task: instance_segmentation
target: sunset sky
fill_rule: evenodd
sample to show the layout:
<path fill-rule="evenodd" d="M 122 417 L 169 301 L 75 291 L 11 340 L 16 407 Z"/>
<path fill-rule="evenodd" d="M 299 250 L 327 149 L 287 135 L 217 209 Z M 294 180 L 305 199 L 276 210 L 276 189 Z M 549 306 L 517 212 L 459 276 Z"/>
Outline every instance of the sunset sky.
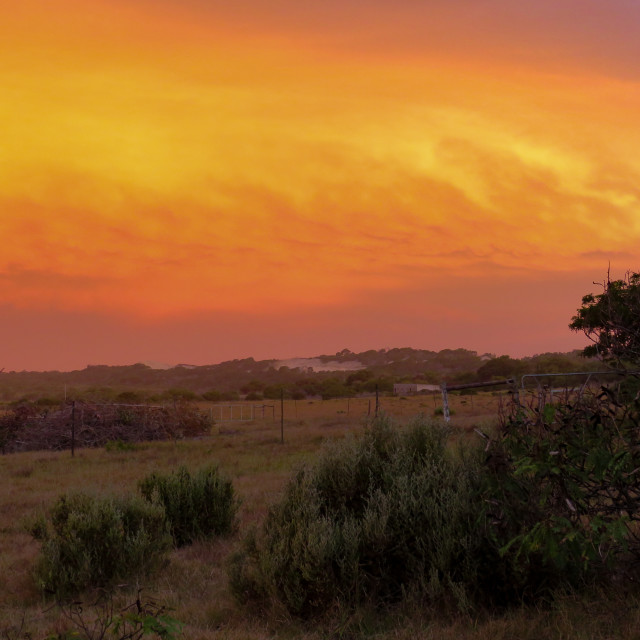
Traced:
<path fill-rule="evenodd" d="M 584 346 L 586 340 L 566 327 L 585 293 L 598 290 L 592 282 L 640 268 L 640 2 L 596 0 L 324 0 L 22 0 L 0 3 L 0 227 L 4 244 L 0 253 L 0 369 L 76 369 L 91 364 L 128 364 L 140 361 L 204 364 L 241 357 L 278 358 L 404 346 L 436 350 L 461 347 L 517 357 Z"/>

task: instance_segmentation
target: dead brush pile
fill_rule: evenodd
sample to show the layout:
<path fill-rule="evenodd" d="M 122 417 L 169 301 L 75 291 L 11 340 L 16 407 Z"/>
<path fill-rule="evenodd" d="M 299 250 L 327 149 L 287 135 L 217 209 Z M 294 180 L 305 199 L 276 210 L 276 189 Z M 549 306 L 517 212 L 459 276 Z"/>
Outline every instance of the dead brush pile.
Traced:
<path fill-rule="evenodd" d="M 110 442 L 130 443 L 196 437 L 208 433 L 211 426 L 209 416 L 204 414 L 191 404 L 184 402 L 169 406 L 77 403 L 63 405 L 56 409 L 45 409 L 33 404 L 21 404 L 0 415 L 0 450 L 5 453 L 40 450 L 59 450 L 70 449 L 73 441 L 74 447 L 101 447 Z"/>

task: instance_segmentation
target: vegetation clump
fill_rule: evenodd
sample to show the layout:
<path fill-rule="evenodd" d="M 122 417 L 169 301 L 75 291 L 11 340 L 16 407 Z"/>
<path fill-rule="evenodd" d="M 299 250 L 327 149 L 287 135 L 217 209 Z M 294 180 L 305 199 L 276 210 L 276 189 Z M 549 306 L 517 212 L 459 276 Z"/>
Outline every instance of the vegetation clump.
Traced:
<path fill-rule="evenodd" d="M 610 378 L 596 389 L 587 385 L 566 393 L 561 402 L 545 401 L 542 389 L 537 405 L 526 406 L 516 402 L 502 421 L 500 438 L 492 443 L 487 465 L 488 495 L 490 499 L 494 539 L 502 545 L 501 554 L 512 568 L 511 581 L 521 589 L 535 594 L 564 582 L 579 588 L 595 580 L 629 579 L 637 583 L 640 557 L 640 386 L 636 369 L 640 363 L 640 274 L 629 272 L 624 279 L 611 281 L 608 277 L 602 284 L 602 294 L 587 294 L 569 326 L 573 331 L 583 331 L 592 343 L 583 350 L 584 357 L 597 357 L 623 377 L 621 381 Z"/>
<path fill-rule="evenodd" d="M 31 534 L 42 543 L 42 553 L 36 568 L 36 580 L 44 591 L 59 598 L 70 596 L 92 587 L 110 588 L 120 581 L 150 574 L 162 564 L 171 545 L 163 508 L 134 497 L 122 498 L 101 498 L 79 493 L 61 496 L 49 511 L 48 518 L 42 517 L 31 526 Z"/>
<path fill-rule="evenodd" d="M 610 366 L 623 369 L 640 365 L 640 273 L 628 272 L 623 279 L 610 280 L 609 275 L 602 285 L 602 292 L 596 295 L 587 293 L 582 299 L 582 305 L 573 318 L 569 326 L 574 332 L 582 331 L 592 343 L 583 350 L 584 357 L 598 357 Z"/>
<path fill-rule="evenodd" d="M 640 539 L 638 526 L 640 516 L 640 399 L 624 403 L 614 388 L 602 387 L 597 392 L 576 394 L 570 401 L 533 408 L 518 406 L 503 420 L 501 438 L 494 443 L 488 462 L 492 519 L 495 523 L 494 534 L 502 546 L 502 554 L 514 568 L 511 581 L 521 581 L 520 588 L 535 592 L 568 582 L 577 588 L 595 579 L 604 579 L 627 572 L 630 559 L 635 565 L 640 559 Z"/>
<path fill-rule="evenodd" d="M 142 495 L 149 503 L 160 505 L 164 510 L 175 546 L 180 547 L 190 544 L 195 541 L 229 533 L 233 528 L 238 504 L 231 481 L 220 474 L 216 466 L 211 465 L 192 474 L 183 466 L 171 475 L 150 474 L 138 484 Z"/>
<path fill-rule="evenodd" d="M 636 369 L 640 363 L 640 273 L 628 273 L 624 279 L 612 281 L 608 278 L 602 283 L 602 293 L 585 295 L 569 327 L 575 331 L 582 331 L 593 343 L 582 351 L 586 357 L 596 356 L 622 376 L 621 382 L 611 378 L 596 389 L 585 386 L 567 394 L 562 402 L 539 402 L 537 406 L 514 405 L 502 422 L 501 436 L 493 445 L 489 460 L 488 473 L 496 535 L 504 544 L 501 554 L 511 561 L 524 585 L 541 587 L 569 581 L 576 587 L 593 580 L 628 577 L 637 582 L 633 567 L 640 566 L 640 383 Z"/>
<path fill-rule="evenodd" d="M 231 481 L 221 477 L 216 466 L 208 466 L 191 475 L 184 466 L 170 476 L 152 474 L 139 483 L 142 497 L 100 498 L 81 493 L 60 496 L 47 515 L 36 519 L 29 527 L 31 534 L 43 544 L 35 573 L 37 582 L 44 591 L 60 599 L 77 594 L 89 588 L 110 588 L 119 582 L 147 575 L 162 565 L 171 546 L 182 547 L 197 540 L 227 533 L 232 530 L 238 504 Z"/>
<path fill-rule="evenodd" d="M 480 501 L 476 500 L 480 485 L 479 457 L 464 451 L 452 452 L 447 448 L 447 429 L 419 417 L 404 430 L 395 429 L 386 417 L 372 422 L 361 439 L 350 438 L 326 447 L 316 465 L 302 468 L 289 483 L 282 500 L 271 508 L 262 531 L 246 539 L 244 550 L 235 555 L 230 566 L 231 589 L 240 600 L 273 598 L 283 604 L 291 614 L 307 617 L 324 612 L 334 604 L 351 607 L 363 604 L 389 604 L 412 596 L 432 602 L 451 602 L 464 610 L 483 597 L 479 587 L 491 563 L 500 559 L 487 548 Z"/>

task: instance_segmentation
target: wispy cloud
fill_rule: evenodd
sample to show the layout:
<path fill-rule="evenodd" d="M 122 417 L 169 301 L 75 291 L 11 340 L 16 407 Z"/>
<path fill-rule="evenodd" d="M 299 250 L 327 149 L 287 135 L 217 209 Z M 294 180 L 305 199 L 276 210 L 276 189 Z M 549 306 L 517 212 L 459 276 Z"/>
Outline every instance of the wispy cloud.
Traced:
<path fill-rule="evenodd" d="M 630 62 L 639 45 L 630 26 L 638 8 L 624 1 L 602 13 L 600 2 L 585 2 L 575 24 L 576 3 L 444 2 L 371 3 L 366 13 L 356 2 L 302 3 L 245 1 L 237 4 L 60 0 L 55 6 L 41 0 L 25 0 L 16 8 L 0 8 L 0 61 L 7 70 L 0 110 L 3 132 L 0 154 L 0 230 L 6 241 L 0 259 L 0 303 L 27 310 L 62 309 L 156 320 L 214 313 L 271 315 L 273 308 L 296 314 L 340 308 L 343 315 L 360 314 L 369 301 L 424 295 L 455 280 L 459 299 L 445 298 L 454 317 L 468 317 L 464 305 L 478 287 L 509 287 L 514 304 L 535 311 L 520 282 L 572 282 L 578 272 L 600 273 L 611 259 L 617 268 L 634 268 L 640 245 L 640 85 Z M 379 311 L 391 324 L 432 312 L 429 305 L 408 303 Z M 619 39 L 603 53 L 598 44 L 602 33 L 618 29 Z"/>

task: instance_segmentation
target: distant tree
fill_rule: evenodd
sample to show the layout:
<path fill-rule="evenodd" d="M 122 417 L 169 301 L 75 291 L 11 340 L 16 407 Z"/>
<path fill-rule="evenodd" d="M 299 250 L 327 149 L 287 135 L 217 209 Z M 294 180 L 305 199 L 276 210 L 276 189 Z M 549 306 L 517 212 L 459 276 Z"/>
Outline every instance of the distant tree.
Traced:
<path fill-rule="evenodd" d="M 129 404 L 137 404 L 141 403 L 144 399 L 142 395 L 135 391 L 123 391 L 116 396 L 116 400 L 118 403 Z"/>
<path fill-rule="evenodd" d="M 496 379 L 509 378 L 519 374 L 523 371 L 524 367 L 522 362 L 507 355 L 504 355 L 488 361 L 479 368 L 477 372 L 478 378 L 482 381 L 488 381 Z"/>
<path fill-rule="evenodd" d="M 582 298 L 582 304 L 569 326 L 574 332 L 582 331 L 592 343 L 583 349 L 583 355 L 587 357 L 597 357 L 611 366 L 623 368 L 640 366 L 640 273 L 628 271 L 623 279 L 615 280 L 606 279 L 601 285 L 602 293 L 596 295 L 588 294 Z"/>
<path fill-rule="evenodd" d="M 332 398 L 347 397 L 351 395 L 351 391 L 340 379 L 333 377 L 331 377 L 324 380 L 321 387 L 321 395 L 324 401 Z"/>
<path fill-rule="evenodd" d="M 527 363 L 535 373 L 562 373 L 575 371 L 579 369 L 581 364 L 584 365 L 584 363 L 576 362 L 575 356 L 573 358 L 566 354 L 558 353 L 544 353 L 536 356 L 529 361 Z"/>
<path fill-rule="evenodd" d="M 251 379 L 247 384 L 243 385 L 240 389 L 241 393 L 246 394 L 253 392 L 262 392 L 265 386 L 265 383 L 261 381 L 256 379 Z"/>
<path fill-rule="evenodd" d="M 321 395 L 322 391 L 322 384 L 319 379 L 307 378 L 301 378 L 295 381 L 295 387 L 299 390 L 304 393 L 305 397 L 308 396 L 314 396 Z"/>
<path fill-rule="evenodd" d="M 169 389 L 162 394 L 163 399 L 169 400 L 173 400 L 192 401 L 197 399 L 198 397 L 196 393 L 190 390 L 182 388 L 173 388 Z"/>
<path fill-rule="evenodd" d="M 345 383 L 351 390 L 352 395 L 358 394 L 364 390 L 364 386 L 373 378 L 373 373 L 367 369 L 362 369 L 349 374 L 346 379 Z"/>
<path fill-rule="evenodd" d="M 354 386 L 360 383 L 365 382 L 373 377 L 372 371 L 366 369 L 362 369 L 351 373 L 347 376 L 346 383 L 349 386 Z"/>
<path fill-rule="evenodd" d="M 376 389 L 381 393 L 393 393 L 393 382 L 391 379 L 383 377 L 368 379 L 362 386 L 363 391 L 372 393 L 376 391 Z"/>
<path fill-rule="evenodd" d="M 114 397 L 117 397 L 115 390 L 111 387 L 97 386 L 99 387 L 91 387 L 87 389 L 85 393 L 88 399 L 97 402 L 109 402 L 114 400 Z"/>
<path fill-rule="evenodd" d="M 375 351 L 377 350 L 367 350 L 369 351 L 362 352 L 357 355 L 358 360 L 363 364 L 367 366 L 375 366 L 386 362 L 386 350 Z"/>
<path fill-rule="evenodd" d="M 465 384 L 472 383 L 477 381 L 477 374 L 472 371 L 462 371 L 451 376 L 450 379 L 451 384 Z"/>
<path fill-rule="evenodd" d="M 288 391 L 284 385 L 269 385 L 264 388 L 263 394 L 266 399 L 271 399 L 273 400 L 282 398 L 281 397 L 284 391 L 284 396 L 288 398 L 290 395 Z"/>
<path fill-rule="evenodd" d="M 437 384 L 441 383 L 442 379 L 438 373 L 431 371 L 423 371 L 413 377 L 409 382 L 413 382 L 425 384 Z"/>

